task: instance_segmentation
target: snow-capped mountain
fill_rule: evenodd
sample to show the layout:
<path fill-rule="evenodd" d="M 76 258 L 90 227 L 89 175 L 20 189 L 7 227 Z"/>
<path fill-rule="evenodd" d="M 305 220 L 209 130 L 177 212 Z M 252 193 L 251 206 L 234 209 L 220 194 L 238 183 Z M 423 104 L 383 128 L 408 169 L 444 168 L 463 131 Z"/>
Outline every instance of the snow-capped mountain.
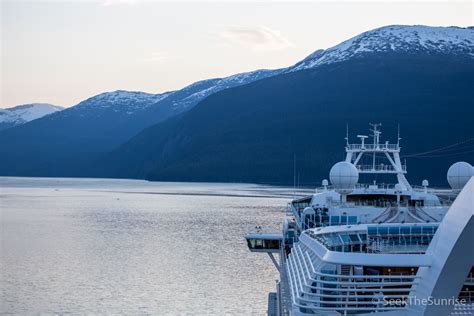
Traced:
<path fill-rule="evenodd" d="M 172 110 L 178 113 L 186 110 L 192 107 L 210 95 L 225 89 L 247 84 L 258 80 L 277 75 L 284 71 L 285 69 L 268 70 L 263 69 L 254 71 L 242 73 L 222 78 L 215 78 L 196 82 L 180 90 L 173 92 L 165 99 L 162 102 L 167 104 Z"/>
<path fill-rule="evenodd" d="M 94 161 L 106 153 L 125 157 L 123 163 L 130 163 L 127 176 L 142 176 L 131 162 L 138 158 L 146 168 L 156 166 L 162 157 L 167 157 L 167 151 L 187 143 L 193 134 L 186 135 L 172 130 L 175 123 L 187 116 L 185 112 L 200 104 L 217 104 L 221 117 L 220 122 L 211 121 L 216 115 L 191 116 L 190 127 L 202 126 L 192 132 L 197 134 L 204 133 L 208 125 L 213 126 L 218 123 L 227 124 L 226 110 L 234 114 L 239 113 L 239 107 L 250 109 L 247 121 L 252 121 L 257 113 L 250 110 L 266 106 L 270 111 L 259 120 L 281 119 L 281 123 L 290 120 L 290 115 L 283 111 L 295 104 L 305 103 L 307 117 L 323 94 L 330 100 L 336 96 L 322 88 L 316 95 L 315 89 L 319 85 L 337 75 L 338 84 L 348 83 L 342 91 L 336 83 L 332 87 L 341 98 L 348 97 L 341 104 L 353 103 L 351 93 L 362 93 L 348 76 L 360 71 L 357 75 L 359 81 L 368 82 L 377 76 L 383 76 L 364 93 L 362 104 L 366 103 L 370 96 L 386 89 L 395 91 L 388 101 L 407 102 L 396 88 L 409 79 L 417 78 L 420 83 L 430 83 L 432 74 L 442 74 L 450 69 L 440 69 L 439 65 L 450 62 L 463 69 L 474 60 L 474 28 L 411 26 L 388 26 L 363 33 L 329 49 L 316 51 L 300 62 L 287 68 L 272 70 L 260 70 L 238 74 L 232 76 L 198 81 L 179 90 L 158 94 L 120 90 L 102 93 L 87 99 L 72 107 L 20 126 L 0 132 L 0 174 L 17 175 L 91 175 L 89 167 L 95 165 Z M 407 71 L 393 81 L 377 65 L 395 63 Z M 130 142 L 144 147 L 143 152 L 150 153 L 153 159 L 148 161 L 127 146 L 122 152 L 119 146 Z M 154 145 L 175 136 L 179 138 L 169 147 L 153 152 Z M 325 71 L 326 66 L 336 69 L 330 65 L 340 62 L 341 68 L 334 75 Z M 420 63 L 432 72 L 427 74 L 415 67 Z M 318 113 L 331 110 L 331 106 L 327 103 Z M 427 105 L 438 101 L 430 99 L 418 103 Z M 272 106 L 282 102 L 280 113 Z M 199 105 L 192 113 L 204 113 Z M 209 131 L 208 135 L 218 135 L 221 131 Z M 425 89 L 435 95 L 431 86 Z M 252 97 L 260 93 L 260 97 L 252 101 Z M 356 68 L 358 64 L 365 65 L 362 69 Z M 157 130 L 157 135 L 147 134 Z M 240 89 L 229 89 L 240 85 Z M 289 92 L 281 95 L 280 90 Z M 33 161 L 28 157 L 35 156 Z M 380 82 L 380 87 L 374 88 Z"/>
<path fill-rule="evenodd" d="M 317 50 L 306 58 L 286 71 L 292 72 L 315 67 L 326 64 L 343 61 L 348 59 L 373 53 L 390 52 L 395 52 L 441 54 L 458 54 L 469 55 L 474 59 L 474 27 L 465 28 L 455 27 L 435 27 L 416 25 L 417 26 L 391 25 L 365 32 L 326 50 Z"/>
<path fill-rule="evenodd" d="M 421 52 L 471 55 L 474 59 L 474 28 L 417 26 L 391 25 L 365 32 L 326 50 L 321 49 L 317 50 L 303 60 L 291 67 L 272 70 L 259 70 L 233 75 L 228 77 L 205 80 L 197 82 L 173 93 L 168 100 L 162 102 L 171 101 L 172 108 L 181 112 L 192 107 L 208 96 L 222 90 L 233 87 L 250 83 L 262 79 L 281 74 L 317 67 L 321 65 L 338 62 L 371 53 L 392 52 Z"/>
<path fill-rule="evenodd" d="M 42 103 L 35 103 L 29 104 L 21 105 L 10 108 L 4 109 L 0 109 L 0 130 L 11 127 L 23 124 L 30 121 L 40 118 L 46 115 L 60 111 L 64 109 L 63 107 L 50 104 Z"/>
<path fill-rule="evenodd" d="M 167 92 L 159 94 L 153 94 L 136 91 L 117 90 L 112 92 L 105 92 L 89 98 L 83 101 L 71 108 L 71 111 L 65 111 L 63 115 L 74 115 L 76 111 L 99 110 L 110 110 L 113 112 L 122 112 L 129 115 L 139 111 L 144 110 L 162 100 L 171 94 L 173 92 Z"/>
<path fill-rule="evenodd" d="M 461 135 L 466 138 L 474 134 L 472 126 L 474 90 L 474 65 L 472 29 L 413 27 L 388 27 L 365 33 L 328 50 L 317 52 L 298 65 L 302 71 L 297 71 L 290 67 L 284 73 L 233 89 L 227 89 L 204 99 L 190 111 L 166 122 L 148 127 L 103 159 L 100 170 L 103 176 L 137 177 L 160 181 L 228 181 L 291 184 L 294 172 L 289 166 L 294 160 L 294 152 L 298 153 L 298 167 L 306 183 L 316 183 L 317 179 L 324 179 L 332 164 L 341 157 L 340 142 L 348 123 L 352 131 L 365 131 L 368 122 L 378 121 L 385 126 L 385 140 L 396 137 L 397 124 L 402 125 L 405 152 L 426 151 L 444 146 Z M 433 174 L 433 168 L 447 167 L 456 161 L 472 159 L 472 154 L 461 150 L 454 156 L 410 160 L 410 177 L 420 183 L 428 173 L 431 182 L 442 186 L 446 176 Z M 429 133 L 422 143 L 419 139 L 420 131 Z"/>

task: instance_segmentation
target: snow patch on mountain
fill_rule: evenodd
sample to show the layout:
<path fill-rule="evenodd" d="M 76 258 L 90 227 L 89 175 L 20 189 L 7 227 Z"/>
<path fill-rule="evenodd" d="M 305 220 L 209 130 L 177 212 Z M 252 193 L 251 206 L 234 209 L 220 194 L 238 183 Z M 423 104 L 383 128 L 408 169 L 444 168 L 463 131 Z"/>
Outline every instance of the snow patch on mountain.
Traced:
<path fill-rule="evenodd" d="M 9 123 L 13 125 L 17 125 L 25 123 L 59 111 L 64 108 L 59 106 L 43 103 L 35 103 L 31 104 L 20 105 L 10 108 L 4 109 L 0 109 L 0 123 Z"/>
<path fill-rule="evenodd" d="M 302 61 L 289 68 L 287 72 L 292 72 L 316 67 L 322 65 L 342 61 L 369 53 L 384 52 L 423 52 L 447 54 L 464 54 L 474 58 L 474 28 L 470 27 L 466 28 L 454 27 L 434 27 L 417 25 L 415 26 L 391 25 L 365 32 L 326 50 L 317 50 Z"/>
<path fill-rule="evenodd" d="M 179 91 L 185 94 L 184 97 L 174 101 L 172 104 L 173 109 L 181 111 L 195 105 L 205 98 L 213 94 L 222 90 L 246 84 L 282 73 L 286 69 L 267 70 L 262 69 L 254 71 L 242 73 L 222 78 L 217 78 L 199 81 L 188 86 Z"/>
<path fill-rule="evenodd" d="M 112 92 L 105 92 L 92 97 L 81 102 L 76 106 L 72 108 L 76 110 L 89 109 L 107 109 L 112 108 L 114 112 L 122 111 L 128 114 L 131 114 L 136 111 L 145 109 L 169 96 L 173 92 L 168 92 L 160 94 L 153 94 L 136 91 L 117 90 Z"/>

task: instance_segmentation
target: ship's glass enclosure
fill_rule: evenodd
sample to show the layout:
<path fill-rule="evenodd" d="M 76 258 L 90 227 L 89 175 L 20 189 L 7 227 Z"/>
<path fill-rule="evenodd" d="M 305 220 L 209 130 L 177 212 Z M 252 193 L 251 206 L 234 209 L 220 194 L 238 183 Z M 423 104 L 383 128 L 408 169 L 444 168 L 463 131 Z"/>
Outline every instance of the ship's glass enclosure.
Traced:
<path fill-rule="evenodd" d="M 246 236 L 247 242 L 248 247 L 250 251 L 259 252 L 279 252 L 281 243 L 283 237 L 282 236 L 267 234 L 254 234 Z"/>
<path fill-rule="evenodd" d="M 313 231 L 306 231 L 305 233 L 322 244 L 331 251 L 346 252 L 367 252 L 374 253 L 395 252 L 406 253 L 424 252 L 433 238 L 438 226 L 437 224 L 429 225 L 408 225 L 369 225 L 366 230 L 356 231 L 345 231 L 330 233 L 322 233 L 318 234 Z"/>

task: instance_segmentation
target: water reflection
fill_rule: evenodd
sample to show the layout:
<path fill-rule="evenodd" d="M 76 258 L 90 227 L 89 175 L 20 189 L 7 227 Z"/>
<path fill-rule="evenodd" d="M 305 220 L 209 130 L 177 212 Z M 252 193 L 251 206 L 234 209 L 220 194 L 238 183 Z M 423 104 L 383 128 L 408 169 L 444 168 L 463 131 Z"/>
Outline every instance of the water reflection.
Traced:
<path fill-rule="evenodd" d="M 264 314 L 266 310 L 266 294 L 273 289 L 277 274 L 267 257 L 247 252 L 243 234 L 257 224 L 280 229 L 283 207 L 293 193 L 292 189 L 266 187 L 247 184 L 226 184 L 152 183 L 140 181 L 90 179 L 54 179 L 0 178 L 1 211 L 1 297 L 0 312 L 17 314 L 32 313 L 85 313 L 222 315 L 227 314 Z"/>

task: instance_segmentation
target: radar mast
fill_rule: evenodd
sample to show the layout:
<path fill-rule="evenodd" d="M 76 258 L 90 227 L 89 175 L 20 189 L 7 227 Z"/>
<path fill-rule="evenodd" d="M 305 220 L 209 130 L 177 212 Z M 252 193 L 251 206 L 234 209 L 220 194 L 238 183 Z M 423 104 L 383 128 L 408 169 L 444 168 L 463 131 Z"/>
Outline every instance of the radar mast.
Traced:
<path fill-rule="evenodd" d="M 361 142 L 358 144 L 350 144 L 347 140 L 346 151 L 346 157 L 345 161 L 354 164 L 360 174 L 395 174 L 399 183 L 403 190 L 412 190 L 412 188 L 405 176 L 406 172 L 406 165 L 401 163 L 400 156 L 400 135 L 398 131 L 397 144 L 390 144 L 387 140 L 384 144 L 380 142 L 380 137 L 381 133 L 380 128 L 382 124 L 377 123 L 375 124 L 370 124 L 371 128 L 370 130 L 372 134 L 370 135 L 373 139 L 373 144 L 368 144 L 364 141 L 370 136 L 362 135 L 357 135 Z M 372 164 L 368 165 L 360 164 L 362 158 L 365 154 L 372 155 Z M 388 160 L 389 164 L 376 164 L 376 158 L 377 154 L 380 154 Z"/>

